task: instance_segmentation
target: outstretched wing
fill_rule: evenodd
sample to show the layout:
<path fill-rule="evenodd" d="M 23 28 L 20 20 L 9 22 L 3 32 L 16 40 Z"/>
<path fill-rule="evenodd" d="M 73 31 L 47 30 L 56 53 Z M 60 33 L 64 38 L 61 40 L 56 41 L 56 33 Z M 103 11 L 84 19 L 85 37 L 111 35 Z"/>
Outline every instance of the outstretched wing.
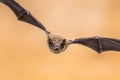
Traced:
<path fill-rule="evenodd" d="M 34 17 L 33 17 L 31 13 L 25 9 L 19 4 L 15 1 L 13 0 L 0 0 L 0 2 L 1 2 L 8 6 L 15 14 L 18 20 L 23 21 L 38 27 L 42 29 L 44 31 L 48 33 L 49 33 L 43 25 Z"/>
<path fill-rule="evenodd" d="M 70 44 L 76 43 L 81 44 L 90 48 L 98 52 L 99 53 L 106 51 L 112 50 L 115 51 L 120 51 L 120 40 L 111 38 L 100 37 L 96 36 L 98 37 L 83 38 L 76 39 L 70 42 Z"/>

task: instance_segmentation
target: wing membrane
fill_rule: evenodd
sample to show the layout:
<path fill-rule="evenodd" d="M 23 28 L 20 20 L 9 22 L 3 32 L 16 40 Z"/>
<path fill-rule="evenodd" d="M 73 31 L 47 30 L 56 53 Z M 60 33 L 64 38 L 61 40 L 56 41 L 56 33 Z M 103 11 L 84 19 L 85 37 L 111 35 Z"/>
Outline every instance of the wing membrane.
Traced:
<path fill-rule="evenodd" d="M 75 40 L 71 42 L 71 44 L 75 43 L 76 44 L 81 44 L 90 48 L 98 52 L 99 53 L 106 51 L 111 51 L 109 50 L 116 51 L 120 51 L 120 40 L 111 38 L 99 37 L 92 37 L 88 38 L 83 38 L 75 39 Z"/>
<path fill-rule="evenodd" d="M 4 3 L 6 5 L 13 11 L 16 16 L 18 20 L 23 21 L 38 27 L 42 29 L 44 31 L 48 33 L 50 32 L 48 31 L 47 31 L 45 27 L 34 17 L 33 16 L 30 12 L 25 9 L 19 4 L 15 1 L 13 0 L 0 0 L 0 2 Z"/>

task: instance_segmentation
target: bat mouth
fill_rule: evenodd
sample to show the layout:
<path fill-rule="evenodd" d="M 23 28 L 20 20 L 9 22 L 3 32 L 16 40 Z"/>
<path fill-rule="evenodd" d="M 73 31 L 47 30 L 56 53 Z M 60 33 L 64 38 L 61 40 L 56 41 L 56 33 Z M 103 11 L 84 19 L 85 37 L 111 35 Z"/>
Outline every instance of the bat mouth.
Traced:
<path fill-rule="evenodd" d="M 54 53 L 59 54 L 60 53 L 60 49 L 59 48 L 55 48 L 54 50 L 53 48 Z"/>
<path fill-rule="evenodd" d="M 57 52 L 59 51 L 59 48 L 55 48 L 54 51 Z"/>

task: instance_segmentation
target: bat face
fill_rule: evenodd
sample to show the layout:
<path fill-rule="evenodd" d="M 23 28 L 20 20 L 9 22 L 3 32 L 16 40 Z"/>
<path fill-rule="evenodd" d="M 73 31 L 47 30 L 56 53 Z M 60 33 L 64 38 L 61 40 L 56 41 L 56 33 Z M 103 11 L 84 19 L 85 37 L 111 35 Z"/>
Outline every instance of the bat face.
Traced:
<path fill-rule="evenodd" d="M 54 35 L 49 35 L 48 38 L 48 44 L 50 51 L 57 54 L 62 52 L 66 50 L 67 46 L 68 46 L 67 41 L 66 39 L 60 36 Z"/>

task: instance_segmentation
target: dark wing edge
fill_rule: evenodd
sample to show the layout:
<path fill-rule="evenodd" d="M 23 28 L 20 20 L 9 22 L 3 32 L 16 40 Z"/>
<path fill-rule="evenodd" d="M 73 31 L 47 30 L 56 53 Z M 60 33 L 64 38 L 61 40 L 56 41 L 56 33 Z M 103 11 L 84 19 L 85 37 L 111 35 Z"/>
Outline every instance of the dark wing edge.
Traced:
<path fill-rule="evenodd" d="M 96 36 L 97 37 L 83 38 L 76 39 L 70 42 L 70 44 L 81 44 L 90 48 L 94 50 L 100 54 L 101 52 L 108 51 L 120 51 L 120 40 L 111 38 L 102 37 Z"/>
<path fill-rule="evenodd" d="M 40 28 L 41 29 L 47 33 L 51 33 L 48 31 L 47 31 L 45 27 L 33 16 L 30 12 L 25 9 L 19 4 L 15 1 L 13 0 L 0 0 L 0 2 L 1 2 L 6 5 L 13 11 L 16 16 L 18 20 L 26 22 Z"/>

